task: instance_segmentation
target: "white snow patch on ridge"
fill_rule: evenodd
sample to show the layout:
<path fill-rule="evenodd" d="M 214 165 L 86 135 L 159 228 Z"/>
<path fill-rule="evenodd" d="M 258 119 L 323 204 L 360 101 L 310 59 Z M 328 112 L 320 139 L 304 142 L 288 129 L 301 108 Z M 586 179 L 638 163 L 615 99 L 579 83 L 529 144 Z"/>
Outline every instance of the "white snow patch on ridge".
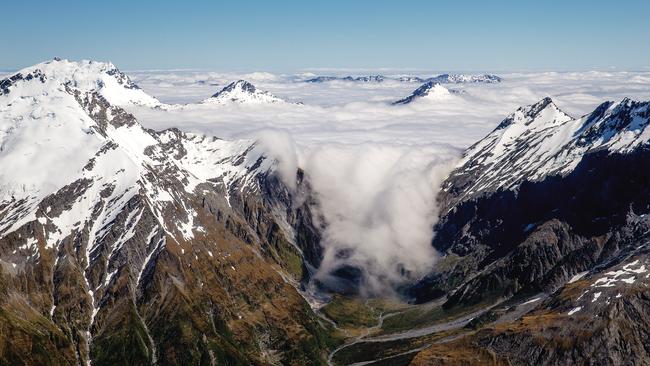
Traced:
<path fill-rule="evenodd" d="M 579 306 L 577 307 L 576 307 L 569 311 L 569 312 L 566 314 L 570 316 L 580 311 L 582 308 L 583 307 Z"/>
<path fill-rule="evenodd" d="M 584 276 L 588 274 L 588 271 L 583 271 L 585 272 L 581 272 L 573 276 L 568 282 L 568 283 L 572 283 L 577 281 L 584 277 Z"/>
<path fill-rule="evenodd" d="M 639 264 L 639 260 L 636 260 L 625 265 L 621 269 L 614 271 L 610 271 L 604 274 L 604 276 L 595 281 L 592 285 L 592 287 L 614 287 L 618 285 L 622 282 L 628 284 L 633 284 L 638 279 L 638 275 L 647 272 L 646 266 L 643 264 Z"/>

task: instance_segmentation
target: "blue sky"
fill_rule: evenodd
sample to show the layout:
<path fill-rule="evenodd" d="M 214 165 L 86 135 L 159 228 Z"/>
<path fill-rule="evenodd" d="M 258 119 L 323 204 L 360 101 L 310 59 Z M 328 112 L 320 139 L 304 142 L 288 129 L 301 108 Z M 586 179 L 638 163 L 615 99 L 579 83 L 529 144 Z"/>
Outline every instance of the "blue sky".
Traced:
<path fill-rule="evenodd" d="M 0 69 L 17 69 L 57 56 L 64 58 L 110 60 L 123 69 L 175 69 L 184 68 L 232 71 L 294 71 L 316 68 L 374 69 L 379 68 L 461 71 L 552 70 L 586 70 L 595 69 L 650 70 L 650 1 L 640 0 L 598 1 L 554 1 L 427 1 L 421 0 L 399 1 L 324 1 L 149 1 L 49 1 L 9 0 L 0 4 L 3 30 L 0 34 Z"/>

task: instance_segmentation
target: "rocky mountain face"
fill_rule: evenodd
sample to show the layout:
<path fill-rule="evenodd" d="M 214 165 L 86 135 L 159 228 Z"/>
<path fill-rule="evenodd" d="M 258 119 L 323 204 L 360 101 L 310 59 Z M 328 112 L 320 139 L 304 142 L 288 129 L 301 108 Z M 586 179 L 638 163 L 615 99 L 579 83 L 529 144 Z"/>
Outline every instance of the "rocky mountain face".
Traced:
<path fill-rule="evenodd" d="M 121 105 L 156 103 L 109 63 L 53 61 L 30 67 L 0 82 L 0 312 L 0 364 L 91 364 L 95 365 L 194 364 L 245 365 L 256 364 L 321 364 L 332 339 L 299 291 L 301 282 L 320 261 L 319 230 L 312 222 L 309 206 L 310 188 L 300 171 L 293 182 L 284 182 L 276 172 L 276 162 L 253 140 L 224 141 L 215 137 L 184 133 L 177 130 L 154 131 L 143 128 Z"/>
<path fill-rule="evenodd" d="M 203 104 L 257 104 L 280 103 L 287 103 L 282 99 L 277 97 L 265 91 L 258 90 L 254 85 L 244 80 L 239 80 L 229 84 L 221 90 L 213 95 L 209 98 L 202 101 Z"/>
<path fill-rule="evenodd" d="M 649 147 L 650 103 L 628 100 L 603 103 L 591 113 L 580 118 L 571 118 L 548 98 L 518 110 L 507 118 L 490 134 L 467 150 L 460 163 L 443 185 L 439 198 L 441 214 L 433 244 L 444 255 L 432 273 L 407 291 L 419 302 L 443 298 L 445 309 L 485 309 L 469 326 L 475 331 L 446 343 L 434 345 L 418 353 L 412 364 L 435 364 L 446 357 L 471 364 L 589 364 L 602 362 L 606 364 L 644 364 L 650 362 L 648 312 L 650 308 L 648 238 L 650 232 Z M 460 348 L 471 350 L 465 354 L 453 351 Z"/>

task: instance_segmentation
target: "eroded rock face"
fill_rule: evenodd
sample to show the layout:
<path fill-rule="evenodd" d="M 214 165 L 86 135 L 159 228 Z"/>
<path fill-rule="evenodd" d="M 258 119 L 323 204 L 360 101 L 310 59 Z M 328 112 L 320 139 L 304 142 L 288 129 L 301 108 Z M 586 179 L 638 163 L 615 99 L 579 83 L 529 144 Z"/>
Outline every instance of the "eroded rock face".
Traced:
<path fill-rule="evenodd" d="M 553 290 L 577 273 L 587 270 L 634 247 L 640 235 L 649 229 L 646 215 L 650 207 L 650 195 L 646 183 L 650 177 L 646 171 L 636 167 L 650 165 L 650 152 L 643 149 L 627 155 L 601 153 L 587 156 L 572 173 L 564 177 L 551 177 L 542 182 L 525 182 L 516 191 L 500 191 L 484 198 L 464 202 L 453 209 L 438 224 L 434 245 L 438 250 L 449 252 L 448 261 L 456 261 L 444 276 L 432 275 L 429 280 L 442 291 L 452 290 L 446 280 L 450 278 L 461 278 L 456 285 L 471 274 L 473 278 L 461 287 L 457 294 L 450 294 L 450 301 L 477 303 L 492 296 L 506 298 L 521 290 L 533 292 Z"/>
<path fill-rule="evenodd" d="M 299 292 L 300 283 L 320 261 L 319 230 L 312 223 L 308 203 L 310 188 L 301 173 L 297 173 L 297 190 L 289 189 L 275 173 L 275 162 L 253 141 L 229 141 L 172 130 L 159 132 L 143 129 L 133 117 L 81 80 L 52 87 L 36 78 L 22 80 L 18 91 L 10 89 L 0 102 L 10 104 L 36 88 L 47 88 L 49 100 L 40 102 L 42 107 L 52 109 L 44 117 L 66 127 L 64 137 L 51 134 L 57 130 L 39 120 L 17 123 L 11 131 L 19 136 L 22 127 L 47 128 L 50 138 L 64 140 L 77 168 L 61 171 L 46 165 L 36 167 L 52 174 L 70 174 L 50 182 L 20 187 L 20 175 L 34 173 L 18 170 L 15 177 L 2 175 L 0 194 L 0 364 L 84 364 L 92 361 L 93 365 L 134 364 L 321 364 L 330 341 L 327 332 Z M 119 84 L 131 85 L 112 67 L 101 68 Z M 8 145 L 19 152 L 20 145 Z M 58 154 L 57 150 L 40 153 Z"/>
<path fill-rule="evenodd" d="M 509 116 L 495 131 L 469 149 L 459 167 L 451 174 L 439 196 L 442 214 L 432 244 L 445 255 L 431 274 L 408 291 L 418 302 L 444 297 L 444 308 L 489 308 L 496 304 L 504 304 L 505 310 L 491 310 L 473 322 L 477 332 L 445 345 L 437 345 L 423 351 L 413 359 L 413 364 L 438 363 L 454 353 L 454 346 L 476 351 L 458 355 L 457 360 L 473 364 L 491 363 L 530 364 L 643 364 L 647 363 L 648 303 L 646 267 L 650 204 L 649 182 L 650 150 L 643 134 L 649 123 L 648 104 L 624 100 L 619 103 L 606 103 L 584 118 L 572 119 L 558 109 L 549 98 Z M 533 310 L 513 319 L 506 314 L 531 295 L 543 299 Z M 635 317 L 644 319 L 633 324 Z"/>
<path fill-rule="evenodd" d="M 650 209 L 650 198 L 646 183 L 650 177 L 641 167 L 648 166 L 650 158 L 643 132 L 649 123 L 648 104 L 624 100 L 619 103 L 606 103 L 585 117 L 573 119 L 561 111 L 548 97 L 536 104 L 520 109 L 506 119 L 491 133 L 468 150 L 457 169 L 452 172 L 438 198 L 442 214 L 435 230 L 434 247 L 448 254 L 443 262 L 414 292 L 426 298 L 442 295 L 461 285 L 456 294 L 450 294 L 450 304 L 467 301 L 477 303 L 490 298 L 506 298 L 521 290 L 536 291 L 553 289 L 573 275 L 623 252 L 647 226 L 644 216 Z M 593 131 L 601 131 L 598 138 Z"/>

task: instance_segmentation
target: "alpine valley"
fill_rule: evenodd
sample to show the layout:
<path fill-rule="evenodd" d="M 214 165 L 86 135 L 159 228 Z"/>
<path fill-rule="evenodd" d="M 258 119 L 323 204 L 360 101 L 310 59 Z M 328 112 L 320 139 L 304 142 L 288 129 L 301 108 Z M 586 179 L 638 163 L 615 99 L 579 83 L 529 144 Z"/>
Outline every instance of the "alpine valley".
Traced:
<path fill-rule="evenodd" d="M 167 104 L 148 94 L 111 63 L 54 59 L 22 70 L 0 81 L 0 365 L 485 365 L 650 364 L 650 121 L 650 103 L 627 99 L 603 103 L 592 112 L 577 118 L 565 113 L 550 97 L 516 110 L 486 136 L 467 149 L 444 180 L 436 195 L 437 219 L 430 229 L 439 257 L 427 273 L 388 291 L 391 295 L 368 297 L 353 287 L 364 284 L 363 268 L 347 267 L 332 274 L 347 284 L 342 292 L 316 278 L 324 257 L 323 241 L 330 223 L 321 214 L 322 198 L 305 166 L 289 171 L 263 141 L 255 139 L 224 139 L 174 128 L 159 131 L 143 127 L 133 110 L 178 111 L 211 108 L 210 112 L 268 104 L 305 109 L 239 79 L 196 104 Z M 440 84 L 507 84 L 498 75 L 441 75 L 435 78 L 403 77 L 396 81 L 424 83 L 390 109 L 398 113 L 417 104 L 466 98 L 464 92 Z M 296 81 L 311 86 L 327 82 L 384 83 L 384 76 L 316 78 Z"/>

